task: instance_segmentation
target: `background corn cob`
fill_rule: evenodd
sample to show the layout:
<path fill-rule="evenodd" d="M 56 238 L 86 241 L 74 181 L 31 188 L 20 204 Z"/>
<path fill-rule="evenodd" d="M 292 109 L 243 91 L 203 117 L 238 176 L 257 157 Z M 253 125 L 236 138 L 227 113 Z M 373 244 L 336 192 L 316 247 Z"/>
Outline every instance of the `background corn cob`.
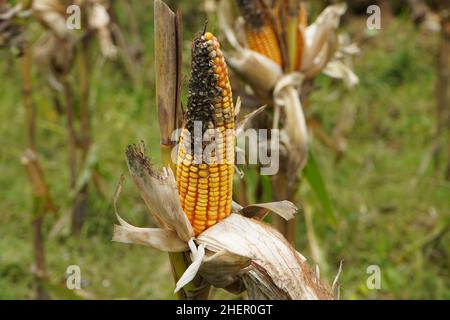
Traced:
<path fill-rule="evenodd" d="M 245 20 L 245 28 L 247 40 L 249 48 L 269 58 L 281 66 L 282 64 L 282 55 L 279 42 L 276 33 L 274 26 L 269 16 L 268 10 L 260 0 L 237 0 L 237 3 Z"/>
<path fill-rule="evenodd" d="M 232 183 L 234 168 L 234 159 L 235 137 L 234 124 L 235 118 L 227 67 L 217 39 L 208 31 L 194 40 L 192 52 L 192 66 L 185 126 L 182 131 L 179 143 L 176 178 L 182 207 L 193 227 L 196 235 L 228 216 L 231 212 L 232 194 Z M 206 147 L 211 147 L 206 142 L 198 141 L 198 137 L 194 137 L 194 126 L 196 121 L 201 121 L 201 133 L 214 137 L 214 150 L 209 154 L 202 154 Z M 194 147 L 197 142 L 200 146 L 199 153 Z"/>
<path fill-rule="evenodd" d="M 305 31 L 308 23 L 307 14 L 304 3 L 302 1 L 299 6 L 298 21 L 299 27 L 297 33 L 297 53 L 295 69 L 300 70 L 302 65 L 302 61 L 305 43 L 304 34 Z"/>

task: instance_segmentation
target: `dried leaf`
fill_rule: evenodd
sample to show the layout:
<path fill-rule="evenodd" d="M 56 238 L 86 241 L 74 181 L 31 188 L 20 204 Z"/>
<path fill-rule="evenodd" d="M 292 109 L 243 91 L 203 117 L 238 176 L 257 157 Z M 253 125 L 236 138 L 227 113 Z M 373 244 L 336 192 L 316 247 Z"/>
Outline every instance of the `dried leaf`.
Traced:
<path fill-rule="evenodd" d="M 174 231 L 170 230 L 155 228 L 142 228 L 136 227 L 128 223 L 119 215 L 117 206 L 118 198 L 119 198 L 124 180 L 124 176 L 122 175 L 116 187 L 114 195 L 113 204 L 116 217 L 121 225 L 114 225 L 114 231 L 112 240 L 118 242 L 145 245 L 162 251 L 175 252 L 182 252 L 188 249 L 186 242 L 182 241 Z"/>
<path fill-rule="evenodd" d="M 339 4 L 331 5 L 324 9 L 315 22 L 306 28 L 305 35 L 305 46 L 302 61 L 302 71 L 306 72 L 319 64 L 327 65 L 321 60 L 316 60 L 319 55 L 324 53 L 324 49 L 330 38 L 335 36 L 335 32 L 339 25 L 340 17 L 346 12 L 347 6 L 344 2 Z"/>
<path fill-rule="evenodd" d="M 203 258 L 205 255 L 205 244 L 200 244 L 198 248 L 195 245 L 194 241 L 191 239 L 188 244 L 192 254 L 192 263 L 186 270 L 182 276 L 178 281 L 176 285 L 174 292 L 177 292 L 187 284 L 194 279 L 201 265 Z"/>
<path fill-rule="evenodd" d="M 274 87 L 283 73 L 281 67 L 273 61 L 263 55 L 251 50 L 245 48 L 227 55 L 227 61 L 230 67 L 241 77 L 257 91 L 270 92 Z"/>
<path fill-rule="evenodd" d="M 298 92 L 289 82 L 283 83 L 281 80 L 274 91 L 275 102 L 280 106 L 284 106 L 285 116 L 285 125 L 283 130 L 286 134 L 281 136 L 281 142 L 285 147 L 283 156 L 287 158 L 286 176 L 289 189 L 296 181 L 299 172 L 303 169 L 307 161 L 308 149 L 308 134 L 305 117 Z"/>
<path fill-rule="evenodd" d="M 219 252 L 225 250 L 236 255 L 252 259 L 251 264 L 243 270 L 242 278 L 249 292 L 249 297 L 253 298 L 276 299 L 332 299 L 332 295 L 324 285 L 316 282 L 314 273 L 295 250 L 278 231 L 263 223 L 232 213 L 229 217 L 200 234 L 197 241 L 205 244 L 206 249 L 215 252 Z"/>
<path fill-rule="evenodd" d="M 173 231 L 156 228 L 138 228 L 128 224 L 126 225 L 114 225 L 114 231 L 112 240 L 117 242 L 143 245 L 148 246 L 161 251 L 168 252 L 185 252 L 188 248 L 187 244 L 178 238 L 177 234 Z"/>
<path fill-rule="evenodd" d="M 288 220 L 293 219 L 297 211 L 297 207 L 290 201 L 285 200 L 283 201 L 266 203 L 258 204 L 253 204 L 245 207 L 240 210 L 240 213 L 246 217 L 255 219 L 259 220 L 263 220 L 266 215 L 270 212 L 272 212 L 282 217 L 283 219 Z"/>
<path fill-rule="evenodd" d="M 243 269 L 249 266 L 252 259 L 234 254 L 226 250 L 222 250 L 214 253 L 208 251 L 199 270 L 199 274 L 207 281 L 214 284 L 215 287 L 220 288 L 225 288 L 236 282 Z"/>
<path fill-rule="evenodd" d="M 352 71 L 350 67 L 346 65 L 341 61 L 336 60 L 328 63 L 324 70 L 323 69 L 324 74 L 325 74 L 333 78 L 340 79 L 342 79 L 348 88 L 352 88 L 353 87 L 359 83 L 359 79 L 357 75 Z"/>
<path fill-rule="evenodd" d="M 186 242 L 194 236 L 194 232 L 190 223 L 183 211 L 181 206 L 174 175 L 170 168 L 163 168 L 160 172 L 151 164 L 149 159 L 144 155 L 143 150 L 136 146 L 130 146 L 126 153 L 129 170 L 133 177 L 142 197 L 151 213 L 162 228 L 176 231 L 180 239 Z"/>
<path fill-rule="evenodd" d="M 263 111 L 266 109 L 267 105 L 264 105 L 253 111 L 244 116 L 244 118 L 240 121 L 238 123 L 236 127 L 236 136 L 239 136 L 244 132 L 245 128 L 245 127 L 248 123 L 250 121 Z"/>

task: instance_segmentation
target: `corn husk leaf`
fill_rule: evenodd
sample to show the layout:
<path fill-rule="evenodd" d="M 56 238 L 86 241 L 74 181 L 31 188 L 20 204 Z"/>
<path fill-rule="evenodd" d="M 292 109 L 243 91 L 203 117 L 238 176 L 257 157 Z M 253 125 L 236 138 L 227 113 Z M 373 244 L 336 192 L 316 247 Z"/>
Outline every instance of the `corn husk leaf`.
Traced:
<path fill-rule="evenodd" d="M 317 57 L 321 55 L 328 56 L 330 55 L 323 52 L 327 50 L 326 47 L 330 40 L 330 37 L 334 37 L 337 29 L 339 25 L 341 16 L 346 12 L 348 6 L 344 3 L 331 5 L 324 9 L 320 15 L 317 18 L 315 22 L 306 28 L 304 36 L 305 36 L 304 51 L 302 61 L 302 72 L 308 73 L 309 69 L 313 68 L 319 64 L 323 64 L 323 60 Z M 298 30 L 301 30 L 300 25 Z"/>
<path fill-rule="evenodd" d="M 118 213 L 117 204 L 124 180 L 124 176 L 122 176 L 116 188 L 113 203 L 116 217 L 120 224 L 121 225 L 114 225 L 113 237 L 112 240 L 117 242 L 138 244 L 152 247 L 161 251 L 172 252 L 185 252 L 188 248 L 186 242 L 183 242 L 174 231 L 160 228 L 142 228 L 136 227 L 126 222 Z"/>
<path fill-rule="evenodd" d="M 240 136 L 244 131 L 247 124 L 259 114 L 266 109 L 267 105 L 264 105 L 253 111 L 244 116 L 237 124 L 236 127 L 236 136 Z"/>
<path fill-rule="evenodd" d="M 352 88 L 353 87 L 359 83 L 359 79 L 349 66 L 348 66 L 341 61 L 330 61 L 322 72 L 330 77 L 337 79 L 342 79 L 348 88 Z"/>
<path fill-rule="evenodd" d="M 116 57 L 117 53 L 117 49 L 113 42 L 110 30 L 109 31 L 110 22 L 110 18 L 108 13 L 105 7 L 98 3 L 94 3 L 90 6 L 88 6 L 88 21 L 89 27 L 97 32 L 98 37 L 101 51 L 104 57 L 112 59 Z"/>
<path fill-rule="evenodd" d="M 195 278 L 202 263 L 202 261 L 205 255 L 205 247 L 203 243 L 197 248 L 192 238 L 188 243 L 189 247 L 191 251 L 191 256 L 192 262 L 181 277 L 176 284 L 176 287 L 174 291 L 176 293 Z"/>
<path fill-rule="evenodd" d="M 158 228 L 138 228 L 128 224 L 126 225 L 114 225 L 113 237 L 113 241 L 131 244 L 137 244 L 151 247 L 158 250 L 168 252 L 183 252 L 189 249 L 186 243 L 179 239 L 177 235 L 174 231 L 166 230 Z M 122 218 L 121 224 L 124 220 Z"/>
<path fill-rule="evenodd" d="M 308 141 L 308 134 L 305 117 L 298 92 L 297 87 L 303 82 L 303 76 L 298 73 L 292 73 L 282 78 L 278 83 L 274 91 L 274 96 L 277 109 L 282 106 L 285 113 L 285 123 L 281 137 L 281 143 L 284 147 L 282 156 L 287 157 L 286 172 L 288 186 L 292 186 L 297 178 L 297 174 L 305 165 L 307 161 Z"/>
<path fill-rule="evenodd" d="M 352 88 L 359 83 L 359 79 L 357 75 L 353 72 L 352 67 L 352 62 L 351 57 L 360 54 L 360 49 L 355 43 L 351 43 L 348 35 L 344 34 L 338 36 L 338 48 L 333 58 L 324 68 L 323 73 L 333 78 L 338 79 L 342 79 L 348 88 Z"/>
<path fill-rule="evenodd" d="M 244 80 L 251 85 L 254 90 L 258 92 L 270 92 L 274 87 L 283 73 L 281 67 L 271 60 L 263 55 L 249 49 L 243 48 L 242 50 L 236 51 L 227 56 L 227 61 L 230 67 Z"/>
<path fill-rule="evenodd" d="M 206 279 L 212 279 L 216 287 L 221 288 L 227 288 L 234 283 L 239 282 L 238 280 L 240 272 L 251 264 L 251 260 L 250 258 L 237 255 L 226 250 L 222 250 L 218 252 L 208 251 L 198 272 Z M 240 285 L 236 293 L 242 292 L 243 286 Z"/>
<path fill-rule="evenodd" d="M 182 209 L 179 198 L 174 175 L 170 168 L 163 168 L 160 172 L 151 164 L 149 159 L 144 155 L 144 147 L 130 146 L 126 153 L 129 170 L 133 177 L 135 183 L 140 191 L 141 196 L 145 202 L 150 212 L 158 223 L 161 228 L 175 231 L 181 240 L 186 242 L 194 236 L 193 229 Z"/>
<path fill-rule="evenodd" d="M 326 288 L 312 279 L 313 273 L 293 248 L 280 233 L 268 225 L 233 213 L 226 219 L 205 231 L 197 237 L 197 242 L 204 245 L 207 250 L 215 252 L 227 251 L 238 256 L 251 259 L 251 264 L 235 276 L 243 281 L 248 291 L 250 299 L 256 298 L 273 299 L 329 299 L 333 297 Z M 223 281 L 224 276 L 218 269 L 215 275 L 201 274 L 206 280 L 215 286 L 220 286 L 215 281 Z M 230 278 L 227 283 L 231 283 L 235 279 Z"/>
<path fill-rule="evenodd" d="M 259 220 L 263 220 L 266 215 L 270 212 L 272 212 L 280 216 L 286 220 L 290 220 L 294 218 L 296 213 L 298 209 L 292 202 L 285 200 L 283 201 L 250 205 L 243 208 L 239 211 L 242 215 L 249 218 L 253 218 Z"/>

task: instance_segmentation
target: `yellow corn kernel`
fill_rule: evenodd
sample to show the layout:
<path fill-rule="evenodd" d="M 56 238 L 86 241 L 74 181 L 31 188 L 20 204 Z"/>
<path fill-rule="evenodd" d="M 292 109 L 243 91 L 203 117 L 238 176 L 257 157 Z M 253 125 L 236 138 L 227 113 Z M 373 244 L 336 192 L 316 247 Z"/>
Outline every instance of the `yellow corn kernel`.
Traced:
<path fill-rule="evenodd" d="M 206 89 L 203 84 L 215 81 L 210 88 L 215 95 L 207 98 L 202 91 L 197 94 L 193 94 L 188 97 L 188 109 L 185 128 L 183 128 L 179 143 L 176 178 L 180 196 L 181 205 L 193 227 L 196 236 L 231 213 L 232 182 L 228 176 L 234 172 L 233 163 L 225 163 L 225 156 L 232 154 L 231 159 L 234 159 L 235 140 L 234 127 L 234 110 L 231 87 L 229 82 L 227 67 L 217 39 L 211 33 L 207 32 L 194 41 L 193 53 L 192 72 L 200 72 L 190 79 L 192 81 L 201 81 L 201 86 L 194 82 L 189 91 Z M 214 130 L 216 147 L 213 153 L 209 155 L 194 155 L 187 142 L 192 130 L 192 121 L 198 121 L 200 116 L 207 120 L 206 128 Z M 232 129 L 231 134 L 224 135 L 227 129 Z M 216 75 L 212 81 L 210 76 L 211 72 Z M 208 64 L 204 63 L 205 59 L 210 59 Z M 196 55 L 204 55 L 197 59 Z M 198 107 L 201 112 L 196 114 Z M 192 163 L 194 158 L 197 163 Z"/>

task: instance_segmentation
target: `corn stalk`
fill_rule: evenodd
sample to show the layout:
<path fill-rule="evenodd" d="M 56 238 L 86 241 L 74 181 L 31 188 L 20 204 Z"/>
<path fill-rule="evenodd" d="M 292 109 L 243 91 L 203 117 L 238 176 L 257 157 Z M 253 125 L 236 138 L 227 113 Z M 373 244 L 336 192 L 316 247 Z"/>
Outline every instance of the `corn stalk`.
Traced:
<path fill-rule="evenodd" d="M 32 213 L 33 247 L 35 264 L 34 267 L 34 275 L 36 282 L 36 293 L 38 299 L 48 299 L 49 297 L 43 285 L 46 275 L 45 252 L 44 237 L 42 231 L 42 227 L 45 215 L 49 212 L 56 213 L 56 208 L 53 201 L 41 167 L 37 159 L 36 142 L 36 128 L 35 124 L 36 114 L 36 109 L 32 99 L 32 75 L 31 52 L 30 47 L 26 43 L 24 50 L 22 60 L 22 92 L 23 102 L 26 112 L 27 147 L 22 157 L 22 163 L 26 170 L 32 189 Z"/>

